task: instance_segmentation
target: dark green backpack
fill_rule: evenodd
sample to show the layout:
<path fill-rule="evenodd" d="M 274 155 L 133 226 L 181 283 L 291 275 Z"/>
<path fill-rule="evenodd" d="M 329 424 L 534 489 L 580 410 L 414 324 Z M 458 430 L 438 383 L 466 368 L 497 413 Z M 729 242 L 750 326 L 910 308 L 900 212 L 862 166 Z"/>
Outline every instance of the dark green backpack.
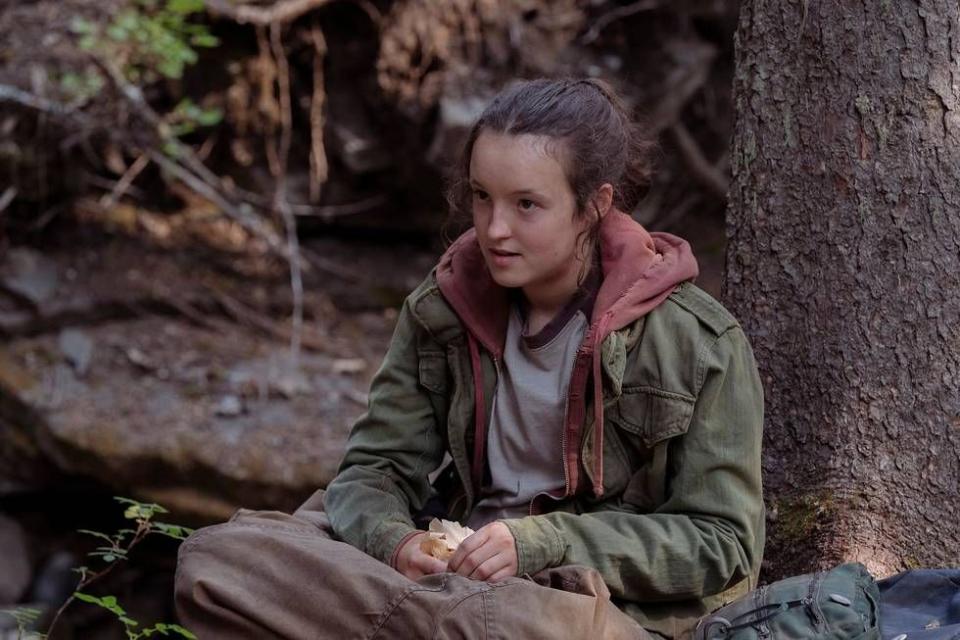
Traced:
<path fill-rule="evenodd" d="M 695 640 L 789 640 L 812 639 L 835 640 L 876 640 L 880 639 L 879 620 L 879 590 L 874 579 L 861 563 L 848 563 L 827 571 L 788 578 L 757 589 L 699 621 L 693 636 Z"/>

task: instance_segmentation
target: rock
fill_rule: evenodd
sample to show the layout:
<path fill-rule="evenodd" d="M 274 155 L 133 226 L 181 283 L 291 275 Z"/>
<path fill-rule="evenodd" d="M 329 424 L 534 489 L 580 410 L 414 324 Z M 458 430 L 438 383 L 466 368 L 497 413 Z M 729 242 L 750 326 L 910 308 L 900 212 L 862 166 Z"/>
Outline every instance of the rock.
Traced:
<path fill-rule="evenodd" d="M 365 360 L 361 358 L 350 358 L 346 359 L 337 359 L 332 362 L 332 372 L 336 374 L 355 374 L 363 372 L 367 368 L 367 364 Z"/>
<path fill-rule="evenodd" d="M 244 408 L 242 400 L 238 397 L 234 395 L 227 395 L 222 397 L 216 406 L 214 411 L 215 415 L 226 417 L 232 417 L 240 415 L 244 412 Z"/>
<path fill-rule="evenodd" d="M 0 454 L 6 439 L 22 443 L 36 453 L 32 466 L 39 470 L 54 469 L 65 475 L 91 477 L 138 499 L 174 501 L 169 506 L 186 513 L 198 524 L 220 519 L 238 507 L 293 510 L 316 489 L 324 487 L 335 474 L 350 427 L 365 407 L 344 397 L 343 388 L 357 395 L 366 390 L 362 377 L 331 375 L 334 357 L 313 352 L 302 352 L 294 369 L 287 356 L 287 345 L 272 343 L 242 327 L 225 324 L 217 331 L 183 323 L 174 343 L 162 329 L 166 318 L 150 317 L 92 326 L 85 330 L 93 344 L 111 344 L 118 357 L 91 358 L 85 377 L 78 377 L 62 363 L 52 363 L 46 353 L 59 351 L 57 334 L 14 340 L 18 367 L 36 383 L 14 389 L 0 386 L 0 392 L 30 411 L 9 429 L 0 429 Z M 182 355 L 194 351 L 204 364 L 203 384 L 188 376 L 155 374 L 160 371 L 183 372 Z M 9 457 L 14 461 L 25 457 L 17 449 Z M 141 375 L 152 366 L 155 375 Z"/>
<path fill-rule="evenodd" d="M 18 294 L 38 306 L 52 298 L 57 289 L 59 282 L 58 270 L 56 264 L 38 252 L 31 249 L 21 247 L 10 250 L 5 261 L 0 267 L 0 281 L 8 289 Z"/>
<path fill-rule="evenodd" d="M 60 332 L 58 343 L 60 350 L 74 368 L 78 376 L 84 376 L 88 368 L 93 354 L 94 346 L 93 342 L 84 332 L 74 329 L 65 329 Z"/>
<path fill-rule="evenodd" d="M 72 569 L 81 563 L 76 556 L 68 551 L 60 550 L 48 557 L 39 570 L 31 594 L 31 600 L 53 607 L 59 607 L 72 592 L 77 583 L 77 575 Z"/>
<path fill-rule="evenodd" d="M 0 344 L 0 490 L 54 488 L 66 482 L 93 480 L 131 498 L 157 502 L 176 510 L 167 520 L 196 526 L 222 519 L 238 508 L 292 510 L 335 475 L 351 425 L 365 409 L 367 385 L 387 346 L 395 316 L 369 312 L 362 323 L 326 315 L 308 316 L 304 328 L 323 333 L 330 350 L 303 350 L 296 359 L 290 357 L 287 341 L 268 337 L 257 326 L 237 324 L 217 314 L 218 307 L 201 310 L 187 320 L 167 313 L 151 315 L 151 306 L 122 306 L 125 300 L 151 299 L 138 289 L 131 294 L 115 276 L 128 273 L 130 264 L 161 276 L 148 281 L 165 295 L 191 290 L 197 281 L 214 282 L 263 314 L 289 305 L 285 290 L 258 281 L 256 275 L 231 276 L 228 270 L 211 270 L 204 261 L 176 262 L 184 256 L 168 255 L 163 264 L 152 262 L 149 255 L 113 245 L 112 254 L 96 253 L 86 263 L 70 252 L 68 259 L 51 252 L 61 273 L 73 264 L 79 270 L 74 281 L 64 280 L 51 305 L 82 297 L 94 308 L 123 309 L 123 314 L 83 325 L 82 332 L 40 331 L 14 336 Z M 397 278 L 423 266 L 410 260 L 389 269 Z M 267 294 L 254 303 L 245 298 L 259 283 Z M 349 375 L 334 374 L 335 367 Z"/>
<path fill-rule="evenodd" d="M 29 586 L 32 578 L 32 569 L 29 559 L 29 552 L 23 530 L 16 521 L 0 514 L 0 547 L 3 551 L 4 560 L 3 567 L 0 571 L 0 606 L 18 603 Z"/>

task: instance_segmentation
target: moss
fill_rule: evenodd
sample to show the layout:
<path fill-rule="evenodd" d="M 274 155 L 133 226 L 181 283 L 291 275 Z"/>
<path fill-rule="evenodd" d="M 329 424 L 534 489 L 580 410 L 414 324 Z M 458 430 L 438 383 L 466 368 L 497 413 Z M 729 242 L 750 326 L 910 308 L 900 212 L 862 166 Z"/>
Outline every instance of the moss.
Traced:
<path fill-rule="evenodd" d="M 809 539 L 819 528 L 821 522 L 830 518 L 832 514 L 836 514 L 839 509 L 832 491 L 824 490 L 816 493 L 781 499 L 775 502 L 776 515 L 775 528 L 777 535 L 783 541 L 790 544 L 799 544 Z"/>

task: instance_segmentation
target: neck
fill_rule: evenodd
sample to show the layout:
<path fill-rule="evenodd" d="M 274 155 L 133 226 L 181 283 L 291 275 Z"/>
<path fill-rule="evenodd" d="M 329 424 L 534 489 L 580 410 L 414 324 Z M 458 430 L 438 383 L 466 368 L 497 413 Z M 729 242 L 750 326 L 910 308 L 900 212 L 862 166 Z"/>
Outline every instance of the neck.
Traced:
<path fill-rule="evenodd" d="M 575 268 L 555 280 L 524 287 L 523 294 L 529 306 L 529 311 L 532 316 L 552 318 L 570 301 L 579 288 L 578 276 L 582 270 L 586 269 L 585 265 L 589 265 L 592 258 L 592 251 L 584 261 L 578 261 Z"/>

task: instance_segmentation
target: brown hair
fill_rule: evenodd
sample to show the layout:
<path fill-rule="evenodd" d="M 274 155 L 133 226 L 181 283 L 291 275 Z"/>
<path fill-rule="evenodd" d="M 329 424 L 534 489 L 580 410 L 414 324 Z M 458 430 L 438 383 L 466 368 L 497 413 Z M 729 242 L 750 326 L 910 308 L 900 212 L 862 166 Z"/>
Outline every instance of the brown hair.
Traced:
<path fill-rule="evenodd" d="M 644 195 L 652 177 L 655 141 L 644 135 L 611 85 L 599 79 L 543 79 L 518 81 L 507 87 L 493 99 L 470 130 L 447 190 L 452 219 L 471 218 L 471 189 L 469 183 L 469 170 L 474 143 L 483 131 L 515 135 L 529 134 L 548 136 L 559 144 L 547 146 L 563 167 L 575 197 L 577 216 L 587 215 L 588 200 L 602 184 L 609 183 L 614 187 L 613 205 L 629 214 Z M 596 242 L 600 217 L 588 233 L 589 242 Z"/>

